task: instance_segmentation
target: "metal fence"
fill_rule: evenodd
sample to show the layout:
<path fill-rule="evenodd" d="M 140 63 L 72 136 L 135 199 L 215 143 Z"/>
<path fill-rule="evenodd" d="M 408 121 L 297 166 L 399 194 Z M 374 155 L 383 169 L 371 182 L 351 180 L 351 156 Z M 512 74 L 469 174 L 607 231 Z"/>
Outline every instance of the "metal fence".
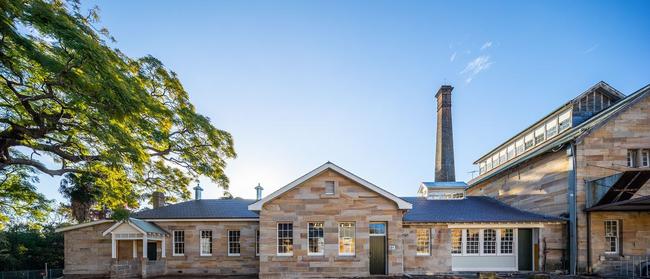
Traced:
<path fill-rule="evenodd" d="M 47 273 L 45 269 L 40 270 L 34 270 L 12 271 L 6 271 L 0 272 L 0 279 L 54 279 L 63 277 L 63 269 L 47 269 Z"/>
<path fill-rule="evenodd" d="M 620 260 L 618 268 L 620 277 L 629 278 L 650 278 L 650 255 L 646 255 L 644 256 L 628 256 L 624 259 Z"/>

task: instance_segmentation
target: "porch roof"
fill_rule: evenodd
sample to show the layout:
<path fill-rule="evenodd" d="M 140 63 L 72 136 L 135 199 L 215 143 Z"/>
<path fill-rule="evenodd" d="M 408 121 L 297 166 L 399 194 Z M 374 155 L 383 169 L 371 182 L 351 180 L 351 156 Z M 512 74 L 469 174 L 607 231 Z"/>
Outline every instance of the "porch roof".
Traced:
<path fill-rule="evenodd" d="M 498 222 L 539 222 L 554 223 L 567 221 L 564 218 L 539 214 L 521 210 L 508 205 L 490 197 L 480 196 L 467 196 L 466 198 L 454 200 L 432 200 L 421 197 L 403 197 L 403 199 L 413 204 L 413 209 L 407 212 L 403 217 L 404 222 L 456 223 L 479 222 L 483 223 Z"/>
<path fill-rule="evenodd" d="M 598 211 L 650 211 L 650 196 L 645 196 L 637 198 L 630 199 L 612 203 L 594 206 L 595 207 L 588 208 L 584 211 L 591 211 L 589 212 Z"/>

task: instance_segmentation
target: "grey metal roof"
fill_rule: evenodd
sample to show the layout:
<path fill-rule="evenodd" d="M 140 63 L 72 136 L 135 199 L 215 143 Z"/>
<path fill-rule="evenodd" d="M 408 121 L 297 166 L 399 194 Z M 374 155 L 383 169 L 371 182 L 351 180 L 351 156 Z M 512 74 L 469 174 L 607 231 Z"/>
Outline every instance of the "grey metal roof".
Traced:
<path fill-rule="evenodd" d="M 132 217 L 140 219 L 258 219 L 258 214 L 248 210 L 248 206 L 256 201 L 252 199 L 232 199 L 228 200 L 210 199 L 203 199 L 199 200 L 193 200 L 165 206 L 154 209 L 145 210 L 135 213 Z"/>
<path fill-rule="evenodd" d="M 564 222 L 564 218 L 543 215 L 525 211 L 515 208 L 490 197 L 480 196 L 469 196 L 464 199 L 452 200 L 431 200 L 421 197 L 403 197 L 401 198 L 413 204 L 413 209 L 408 211 L 404 216 L 403 221 L 408 222 L 460 223 L 481 222 L 483 223 L 498 222 Z"/>
<path fill-rule="evenodd" d="M 155 224 L 144 221 L 139 219 L 133 218 L 129 218 L 129 222 L 142 230 L 147 233 L 154 233 L 166 235 L 166 234 L 169 234 L 161 228 Z"/>
<path fill-rule="evenodd" d="M 457 181 L 455 182 L 422 182 L 422 184 L 428 188 L 466 188 L 468 185 L 464 182 Z"/>

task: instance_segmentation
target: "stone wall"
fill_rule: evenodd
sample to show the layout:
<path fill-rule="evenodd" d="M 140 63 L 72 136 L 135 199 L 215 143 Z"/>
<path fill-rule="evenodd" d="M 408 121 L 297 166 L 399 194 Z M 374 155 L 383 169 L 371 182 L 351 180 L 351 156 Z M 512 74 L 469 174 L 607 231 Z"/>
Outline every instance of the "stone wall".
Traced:
<path fill-rule="evenodd" d="M 64 232 L 64 273 L 66 277 L 82 278 L 87 277 L 108 277 L 110 274 L 110 269 L 112 260 L 111 255 L 111 238 L 102 236 L 103 232 L 114 223 L 110 223 L 105 223 Z"/>
<path fill-rule="evenodd" d="M 576 156 L 577 164 L 577 184 L 578 232 L 578 265 L 581 270 L 586 270 L 588 253 L 587 244 L 587 221 L 585 211 L 586 195 L 585 182 L 618 173 L 627 170 L 627 149 L 650 148 L 650 96 L 647 92 L 644 98 L 626 110 L 620 113 L 600 127 L 594 130 L 579 140 L 577 144 Z M 650 193 L 650 183 L 647 183 L 638 193 Z M 601 238 L 592 239 L 592 245 L 597 248 Z M 592 228 L 597 230 L 600 224 L 595 224 Z"/>
<path fill-rule="evenodd" d="M 255 254 L 255 247 L 256 231 L 258 227 L 257 221 L 234 221 L 230 222 L 188 221 L 175 221 L 171 222 L 154 222 L 159 226 L 171 234 L 176 230 L 183 230 L 185 235 L 185 253 L 181 256 L 174 256 L 172 248 L 172 240 L 171 236 L 166 239 L 166 248 L 167 275 L 182 274 L 191 274 L 198 275 L 202 274 L 211 275 L 219 274 L 224 275 L 258 274 L 259 259 Z M 212 256 L 201 256 L 199 248 L 200 234 L 200 230 L 212 230 Z M 240 239 L 241 251 L 239 256 L 228 256 L 228 230 L 240 230 Z"/>
<path fill-rule="evenodd" d="M 404 225 L 404 232 L 403 236 L 404 242 L 404 272 L 408 274 L 419 275 L 428 275 L 447 272 L 451 272 L 451 254 L 450 229 L 447 228 L 447 225 L 431 224 L 407 224 Z M 417 255 L 416 229 L 423 228 L 431 230 L 431 255 Z"/>
<path fill-rule="evenodd" d="M 388 274 L 403 274 L 402 213 L 394 202 L 331 170 L 327 170 L 265 204 L 260 215 L 261 239 L 260 278 L 300 278 L 316 276 L 320 277 L 369 276 L 369 222 L 387 222 L 387 245 L 395 249 L 388 249 Z M 355 222 L 355 256 L 338 256 L 338 222 Z M 308 256 L 307 226 L 310 221 L 324 222 L 324 256 Z M 293 256 L 277 256 L 277 222 L 293 222 Z M 336 181 L 335 195 L 325 195 L 325 181 Z"/>
<path fill-rule="evenodd" d="M 590 233 L 592 246 L 591 247 L 591 262 L 593 267 L 593 271 L 602 275 L 613 275 L 617 266 L 619 260 L 623 260 L 631 256 L 643 256 L 650 255 L 650 212 L 591 212 L 591 229 Z M 619 253 L 615 254 L 611 254 L 605 253 L 605 229 L 604 220 L 619 220 L 620 224 L 620 230 L 619 235 L 620 239 L 619 246 Z"/>
<path fill-rule="evenodd" d="M 110 275 L 111 278 L 136 278 L 142 276 L 142 264 L 141 259 L 136 259 L 132 258 L 127 260 L 117 260 L 113 259 L 111 260 Z"/>

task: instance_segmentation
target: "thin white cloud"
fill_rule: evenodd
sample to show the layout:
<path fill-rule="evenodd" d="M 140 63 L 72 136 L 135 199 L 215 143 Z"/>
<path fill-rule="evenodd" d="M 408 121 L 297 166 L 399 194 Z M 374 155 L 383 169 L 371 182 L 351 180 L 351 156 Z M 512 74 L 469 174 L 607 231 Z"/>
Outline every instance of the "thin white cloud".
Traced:
<path fill-rule="evenodd" d="M 480 50 L 482 51 L 491 47 L 492 47 L 492 43 L 493 45 L 492 41 L 487 41 L 489 42 L 485 42 L 481 47 Z"/>
<path fill-rule="evenodd" d="M 469 62 L 465 68 L 459 73 L 462 75 L 467 75 L 466 80 L 465 78 L 466 83 L 470 83 L 476 75 L 489 69 L 494 62 L 490 60 L 490 56 L 486 55 L 482 55 Z"/>
<path fill-rule="evenodd" d="M 455 58 L 456 60 L 457 52 L 455 52 L 451 55 L 450 60 L 450 62 L 454 62 Z"/>
<path fill-rule="evenodd" d="M 599 44 L 596 44 L 591 47 L 585 50 L 584 53 L 586 54 L 591 52 L 598 48 Z"/>

